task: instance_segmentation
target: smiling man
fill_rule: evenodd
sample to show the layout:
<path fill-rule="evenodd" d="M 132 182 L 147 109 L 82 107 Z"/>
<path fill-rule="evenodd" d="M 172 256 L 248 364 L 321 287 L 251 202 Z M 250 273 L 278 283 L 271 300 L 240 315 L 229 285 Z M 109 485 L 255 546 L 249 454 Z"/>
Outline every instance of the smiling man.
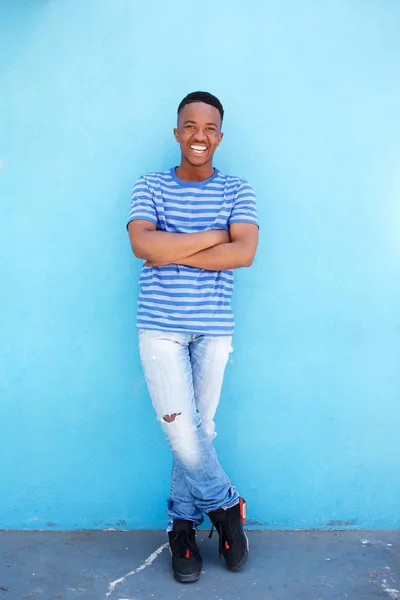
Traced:
<path fill-rule="evenodd" d="M 141 362 L 154 408 L 173 454 L 173 469 L 167 506 L 170 519 L 168 529 L 174 577 L 181 582 L 194 582 L 201 576 L 202 560 L 194 536 L 206 513 L 219 534 L 220 551 L 231 571 L 241 568 L 247 560 L 248 545 L 243 526 L 245 519 L 245 504 L 219 463 L 213 444 L 215 433 L 214 416 L 219 402 L 225 369 L 231 349 L 234 321 L 231 306 L 233 286 L 233 269 L 251 266 L 255 254 L 258 238 L 258 225 L 254 190 L 244 179 L 223 174 L 213 167 L 213 156 L 222 139 L 223 108 L 217 97 L 205 92 L 194 92 L 184 98 L 178 108 L 178 122 L 174 134 L 181 151 L 180 167 L 139 177 L 133 188 L 128 223 L 129 236 L 134 254 L 145 261 L 141 275 L 137 322 Z"/>

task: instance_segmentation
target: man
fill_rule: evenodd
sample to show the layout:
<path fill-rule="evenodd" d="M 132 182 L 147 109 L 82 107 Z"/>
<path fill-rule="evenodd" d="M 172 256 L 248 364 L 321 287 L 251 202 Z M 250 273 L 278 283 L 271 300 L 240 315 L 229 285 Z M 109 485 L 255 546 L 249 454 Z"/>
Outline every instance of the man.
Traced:
<path fill-rule="evenodd" d="M 196 528 L 203 522 L 203 513 L 207 514 L 219 533 L 220 551 L 230 569 L 236 570 L 244 565 L 248 554 L 248 542 L 243 530 L 246 505 L 219 464 L 213 445 L 215 434 L 214 416 L 219 402 L 224 372 L 231 349 L 234 321 L 230 303 L 233 287 L 233 269 L 252 265 L 259 235 L 254 192 L 248 183 L 241 179 L 223 174 L 213 167 L 213 155 L 222 139 L 223 106 L 215 96 L 204 92 L 194 92 L 184 98 L 178 108 L 178 121 L 174 133 L 181 150 L 180 166 L 164 172 L 153 173 L 139 178 L 133 188 L 128 223 L 129 236 L 134 254 L 145 261 L 140 278 L 141 293 L 139 297 L 137 322 L 141 362 L 154 408 L 170 446 L 174 458 L 168 509 L 170 519 L 168 530 L 174 577 L 182 583 L 197 581 L 201 574 L 202 560 L 195 539 Z"/>

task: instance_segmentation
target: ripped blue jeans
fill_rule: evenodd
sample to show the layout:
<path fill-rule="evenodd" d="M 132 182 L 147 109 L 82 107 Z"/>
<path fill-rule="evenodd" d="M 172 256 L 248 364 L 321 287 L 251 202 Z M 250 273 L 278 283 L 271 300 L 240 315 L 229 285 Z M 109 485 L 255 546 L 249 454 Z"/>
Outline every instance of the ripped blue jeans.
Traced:
<path fill-rule="evenodd" d="M 177 519 L 192 520 L 196 527 L 203 522 L 203 515 L 219 508 L 230 508 L 239 502 L 239 496 L 219 462 L 213 444 L 215 433 L 214 416 L 219 402 L 224 373 L 231 348 L 232 338 L 228 336 L 212 336 L 185 334 L 139 329 L 139 347 L 141 360 L 152 403 L 173 454 L 173 467 L 170 492 L 167 505 L 170 520 L 168 530 L 172 529 L 172 520 Z"/>

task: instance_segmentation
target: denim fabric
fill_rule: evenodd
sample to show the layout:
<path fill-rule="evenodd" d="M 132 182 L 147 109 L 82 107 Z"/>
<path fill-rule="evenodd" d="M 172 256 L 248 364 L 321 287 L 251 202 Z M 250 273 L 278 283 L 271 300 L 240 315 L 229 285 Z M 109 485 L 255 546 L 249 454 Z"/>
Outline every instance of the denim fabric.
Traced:
<path fill-rule="evenodd" d="M 208 336 L 139 329 L 139 347 L 141 360 L 148 388 L 157 417 L 165 434 L 174 457 L 170 494 L 167 505 L 170 520 L 169 530 L 173 519 L 192 520 L 197 527 L 203 520 L 203 514 L 221 508 L 230 508 L 239 502 L 239 496 L 219 463 L 212 441 L 215 436 L 214 416 L 219 402 L 224 372 L 232 346 L 232 336 Z"/>

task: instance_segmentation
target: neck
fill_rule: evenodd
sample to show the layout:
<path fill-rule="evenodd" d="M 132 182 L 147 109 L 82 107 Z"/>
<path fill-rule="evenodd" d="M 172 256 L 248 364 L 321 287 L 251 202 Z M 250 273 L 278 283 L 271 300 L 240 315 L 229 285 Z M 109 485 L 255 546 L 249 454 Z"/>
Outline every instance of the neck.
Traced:
<path fill-rule="evenodd" d="M 211 162 L 204 165 L 198 166 L 194 166 L 182 160 L 180 166 L 176 168 L 176 175 L 183 181 L 194 182 L 198 182 L 203 181 L 211 177 L 214 173 L 214 169 Z"/>

